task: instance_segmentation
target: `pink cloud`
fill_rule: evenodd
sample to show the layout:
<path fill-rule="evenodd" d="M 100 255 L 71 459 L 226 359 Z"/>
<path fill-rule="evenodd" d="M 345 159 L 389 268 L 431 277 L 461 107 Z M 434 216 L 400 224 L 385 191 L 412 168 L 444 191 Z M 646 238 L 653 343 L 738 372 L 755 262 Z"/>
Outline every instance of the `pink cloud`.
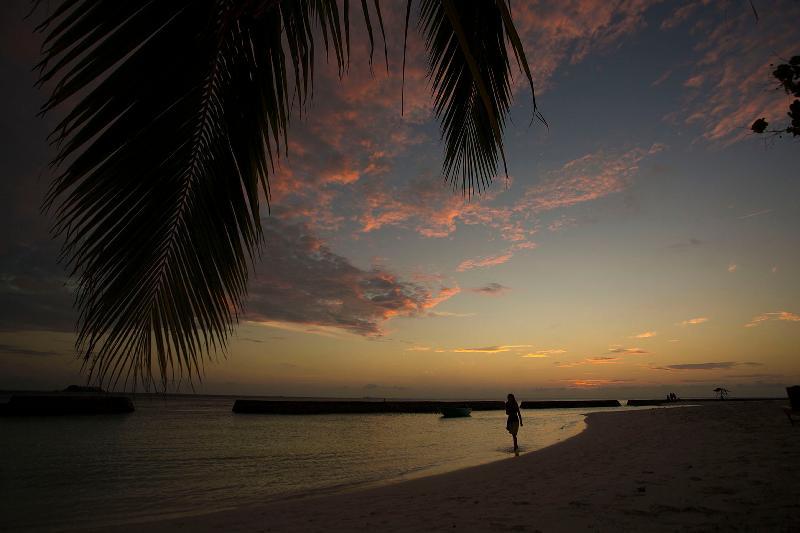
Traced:
<path fill-rule="evenodd" d="M 541 182 L 526 189 L 508 205 L 497 205 L 504 198 L 503 191 L 491 191 L 483 197 L 469 202 L 455 195 L 446 187 L 437 186 L 434 180 L 421 179 L 413 180 L 406 188 L 389 190 L 376 183 L 364 189 L 361 212 L 358 218 L 361 232 L 372 232 L 387 226 L 403 227 L 411 229 L 421 236 L 431 238 L 447 237 L 455 232 L 459 223 L 470 225 L 482 225 L 495 231 L 502 240 L 512 243 L 504 250 L 494 254 L 464 260 L 457 267 L 458 271 L 495 266 L 508 262 L 517 251 L 535 249 L 537 245 L 531 238 L 538 232 L 537 214 L 596 200 L 624 190 L 629 186 L 638 171 L 642 160 L 663 150 L 665 145 L 655 144 L 647 148 L 633 148 L 623 152 L 597 151 L 565 163 L 562 167 L 546 173 Z M 562 217 L 559 224 L 551 225 L 552 231 L 574 224 L 574 219 Z"/>
<path fill-rule="evenodd" d="M 468 202 L 430 174 L 397 187 L 391 185 L 397 159 L 414 147 L 428 140 L 417 126 L 431 119 L 429 89 L 427 85 L 424 46 L 416 32 L 410 30 L 405 75 L 405 116 L 400 116 L 400 67 L 404 14 L 401 9 L 384 12 L 390 51 L 388 74 L 385 69 L 378 39 L 374 68 L 368 67 L 366 38 L 354 38 L 350 70 L 341 81 L 332 64 L 318 68 L 315 91 L 327 96 L 302 109 L 302 117 L 293 122 L 288 156 L 270 179 L 272 214 L 284 220 L 304 221 L 318 231 L 340 230 L 344 225 L 356 224 L 356 236 L 390 227 L 402 227 L 426 238 L 444 238 L 454 234 L 460 224 L 485 226 L 508 245 L 496 253 L 463 261 L 458 269 L 484 268 L 508 262 L 515 253 L 536 247 L 533 239 L 539 229 L 536 213 L 594 200 L 624 189 L 637 169 L 638 160 L 647 153 L 639 149 L 621 154 L 599 152 L 577 159 L 546 175 L 544 181 L 512 197 L 497 187 L 481 197 Z M 591 52 L 608 50 L 628 34 L 641 30 L 648 2 L 636 1 L 614 6 L 595 0 L 582 0 L 551 4 L 514 4 L 513 15 L 530 55 L 538 89 L 545 89 L 556 67 L 565 62 L 579 62 Z M 353 35 L 366 36 L 361 17 L 353 17 Z M 553 231 L 574 223 L 568 218 L 550 224 Z"/>
<path fill-rule="evenodd" d="M 546 90 L 550 85 L 550 79 L 557 68 L 564 63 L 578 63 L 591 53 L 602 53 L 610 49 L 626 36 L 643 30 L 646 26 L 644 14 L 655 2 L 643 0 L 615 3 L 598 0 L 567 0 L 560 2 L 550 2 L 538 1 L 513 3 L 513 16 L 529 59 L 538 91 Z M 520 81 L 517 86 L 523 87 Z"/>
<path fill-rule="evenodd" d="M 361 198 L 360 213 L 357 217 L 361 232 L 367 233 L 389 226 L 407 227 L 422 236 L 432 238 L 446 237 L 455 231 L 457 219 L 471 207 L 464 199 L 456 195 L 448 188 L 443 186 L 431 177 L 416 178 L 401 189 L 388 189 L 383 183 L 372 183 L 364 187 L 360 193 Z"/>
<path fill-rule="evenodd" d="M 665 72 L 655 80 L 652 82 L 651 86 L 655 87 L 660 85 L 668 79 L 672 74 L 672 70 L 668 70 Z"/>
<path fill-rule="evenodd" d="M 478 258 L 465 260 L 458 265 L 457 271 L 462 272 L 468 270 L 499 265 L 508 262 L 513 256 L 513 251 L 508 251 L 498 255 L 488 256 Z"/>
<path fill-rule="evenodd" d="M 548 230 L 552 232 L 562 231 L 563 230 L 577 225 L 577 221 L 575 218 L 569 217 L 563 215 L 558 218 L 552 221 L 548 226 Z"/>
<path fill-rule="evenodd" d="M 534 237 L 539 230 L 538 213 L 596 200 L 625 189 L 638 169 L 639 160 L 660 149 L 657 144 L 649 150 L 638 148 L 621 153 L 600 151 L 580 157 L 546 174 L 541 182 L 511 196 L 498 187 L 481 197 L 468 201 L 454 193 L 431 173 L 396 187 L 392 185 L 396 161 L 413 147 L 429 140 L 417 126 L 431 118 L 429 90 L 425 77 L 424 46 L 414 31 L 409 32 L 408 59 L 405 76 L 405 116 L 400 116 L 400 65 L 404 17 L 401 9 L 383 13 L 390 41 L 390 68 L 387 74 L 380 54 L 376 53 L 374 69 L 368 68 L 366 39 L 354 39 L 350 70 L 341 81 L 334 67 L 324 65 L 318 70 L 315 91 L 327 97 L 315 100 L 292 125 L 289 156 L 270 178 L 272 214 L 280 219 L 308 223 L 316 232 L 335 231 L 355 224 L 355 237 L 390 227 L 404 228 L 426 238 L 444 238 L 453 235 L 460 225 L 482 225 L 507 244 L 494 254 L 463 260 L 457 267 L 459 271 L 495 266 L 509 261 L 515 253 L 536 248 Z M 580 62 L 589 52 L 609 50 L 626 35 L 641 30 L 648 2 L 634 1 L 615 7 L 603 2 L 582 0 L 553 4 L 514 4 L 514 16 L 534 66 L 537 88 L 544 89 L 557 65 L 567 62 Z M 552 232 L 575 223 L 573 219 L 562 218 L 550 224 Z M 365 35 L 360 17 L 353 17 L 353 34 Z"/>
<path fill-rule="evenodd" d="M 460 293 L 461 289 L 457 286 L 453 287 L 442 287 L 436 296 L 431 296 L 424 302 L 422 304 L 422 309 L 432 309 L 445 301 Z"/>
<path fill-rule="evenodd" d="M 784 1 L 759 7 L 759 19 L 757 23 L 750 8 L 746 6 L 721 2 L 713 3 L 699 1 L 688 4 L 677 11 L 682 14 L 662 23 L 662 29 L 668 30 L 687 20 L 692 22 L 692 32 L 700 37 L 695 49 L 697 55 L 692 73 L 683 84 L 689 88 L 702 90 L 688 96 L 687 104 L 680 114 L 673 114 L 673 119 L 682 114 L 682 120 L 701 129 L 701 139 L 726 145 L 746 138 L 749 134 L 749 127 L 756 118 L 764 117 L 770 122 L 784 120 L 790 99 L 781 91 L 775 90 L 776 84 L 771 76 L 771 64 L 783 57 L 789 57 L 797 52 L 796 22 L 800 17 L 800 3 Z"/>
<path fill-rule="evenodd" d="M 690 2 L 673 11 L 671 15 L 663 20 L 660 26 L 662 30 L 671 29 L 685 22 L 689 17 L 694 15 L 695 11 L 700 7 L 701 2 Z M 709 2 L 703 2 L 707 4 Z"/>
<path fill-rule="evenodd" d="M 646 157 L 664 150 L 664 145 L 654 144 L 649 149 L 635 148 L 621 154 L 614 154 L 598 151 L 568 162 L 559 169 L 549 173 L 543 183 L 530 188 L 525 192 L 523 200 L 517 205 L 515 209 L 528 209 L 541 212 L 595 200 L 623 190 L 629 185 L 633 177 L 639 169 L 639 163 Z"/>
<path fill-rule="evenodd" d="M 688 79 L 683 83 L 684 87 L 697 89 L 703 85 L 704 79 L 704 74 L 698 74 L 693 76 Z"/>

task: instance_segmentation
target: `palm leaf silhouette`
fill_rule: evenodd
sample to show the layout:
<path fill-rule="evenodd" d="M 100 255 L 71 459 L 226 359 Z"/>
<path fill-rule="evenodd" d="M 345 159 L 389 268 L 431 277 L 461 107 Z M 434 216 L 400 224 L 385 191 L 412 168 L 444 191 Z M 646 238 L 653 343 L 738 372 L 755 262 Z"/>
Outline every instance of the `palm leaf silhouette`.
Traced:
<path fill-rule="evenodd" d="M 63 105 L 67 112 L 50 136 L 59 148 L 53 164 L 62 169 L 52 183 L 45 205 L 56 210 L 55 233 L 64 238 L 63 255 L 78 283 L 77 306 L 80 312 L 77 345 L 92 382 L 124 386 L 201 379 L 205 359 L 223 352 L 246 293 L 249 266 L 258 256 L 262 234 L 259 220 L 260 192 L 269 200 L 269 176 L 285 148 L 293 99 L 302 105 L 313 92 L 314 60 L 319 48 L 334 55 L 340 75 L 348 69 L 350 48 L 349 5 L 330 0 L 63 0 L 37 27 L 46 34 L 39 82 L 55 84 L 42 113 Z M 468 194 L 486 188 L 503 156 L 502 133 L 511 98 L 507 44 L 534 85 L 505 0 L 423 0 L 419 8 L 435 102 L 445 144 L 444 175 Z M 384 26 L 378 0 L 371 7 L 363 0 L 361 7 L 373 49 L 373 15 L 383 36 Z"/>
<path fill-rule="evenodd" d="M 426 45 L 428 68 L 433 88 L 435 113 L 441 121 L 442 135 L 445 141 L 444 176 L 456 187 L 459 183 L 463 194 L 472 194 L 486 189 L 496 172 L 499 158 L 507 175 L 507 169 L 502 140 L 505 118 L 511 106 L 510 68 L 506 45 L 507 41 L 525 70 L 533 95 L 533 82 L 520 40 L 514 27 L 506 3 L 502 0 L 494 2 L 457 2 L 453 0 L 422 0 L 420 22 Z M 543 121 L 543 117 L 538 112 L 534 98 L 533 112 Z"/>

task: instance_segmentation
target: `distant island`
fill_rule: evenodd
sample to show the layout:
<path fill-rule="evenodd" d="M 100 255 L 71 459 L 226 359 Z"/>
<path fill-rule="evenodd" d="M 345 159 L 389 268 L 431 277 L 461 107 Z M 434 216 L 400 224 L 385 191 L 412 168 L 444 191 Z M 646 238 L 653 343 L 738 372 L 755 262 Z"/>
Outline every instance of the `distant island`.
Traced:
<path fill-rule="evenodd" d="M 62 392 L 73 393 L 77 392 L 84 393 L 106 393 L 106 391 L 99 387 L 86 386 L 76 385 L 72 384 L 65 388 Z"/>
<path fill-rule="evenodd" d="M 0 403 L 0 416 L 42 416 L 65 415 L 109 414 L 131 413 L 136 409 L 130 397 L 123 395 L 109 393 L 98 387 L 71 385 L 62 390 L 54 392 L 14 393 L 7 403 Z"/>

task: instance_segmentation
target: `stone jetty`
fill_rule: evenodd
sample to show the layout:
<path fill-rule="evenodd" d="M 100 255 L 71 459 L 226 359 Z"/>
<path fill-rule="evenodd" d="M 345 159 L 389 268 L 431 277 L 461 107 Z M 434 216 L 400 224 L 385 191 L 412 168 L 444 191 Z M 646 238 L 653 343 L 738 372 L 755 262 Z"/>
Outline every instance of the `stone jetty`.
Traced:
<path fill-rule="evenodd" d="M 294 415 L 327 414 L 407 413 L 439 413 L 443 407 L 467 407 L 474 411 L 505 410 L 504 401 L 421 401 L 339 400 L 261 400 L 237 399 L 233 406 L 232 412 L 246 414 L 271 414 Z M 590 401 L 546 401 L 522 402 L 521 408 L 526 409 L 606 407 L 620 407 L 618 400 L 592 400 Z"/>
<path fill-rule="evenodd" d="M 520 406 L 523 409 L 542 409 L 565 408 L 581 408 L 604 407 L 621 407 L 619 400 L 558 400 L 556 401 L 523 401 Z"/>

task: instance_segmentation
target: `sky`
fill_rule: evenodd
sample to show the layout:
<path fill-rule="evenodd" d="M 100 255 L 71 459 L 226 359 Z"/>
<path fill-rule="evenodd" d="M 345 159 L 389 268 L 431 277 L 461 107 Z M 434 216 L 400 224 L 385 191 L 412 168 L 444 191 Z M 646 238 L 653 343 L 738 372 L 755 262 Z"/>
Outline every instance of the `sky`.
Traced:
<path fill-rule="evenodd" d="M 770 65 L 798 54 L 798 2 L 755 2 L 758 19 L 747 2 L 580 1 L 511 3 L 533 74 L 537 102 L 550 127 L 531 122 L 530 95 L 518 74 L 514 80 L 515 98 L 505 135 L 508 176 L 499 174 L 487 192 L 467 199 L 441 178 L 442 147 L 425 74 L 423 43 L 412 29 L 409 33 L 404 115 L 399 112 L 404 9 L 384 7 L 389 53 L 388 72 L 378 53 L 370 72 L 366 33 L 354 14 L 351 72 L 343 79 L 320 57 L 313 102 L 291 123 L 288 157 L 270 178 L 270 208 L 262 211 L 266 246 L 251 278 L 245 309 L 227 352 L 212 355 L 201 382 L 175 384 L 174 389 L 212 394 L 419 398 L 500 398 L 512 391 L 521 399 L 661 397 L 672 390 L 682 396 L 711 396 L 713 387 L 727 387 L 734 396 L 783 396 L 785 386 L 800 382 L 800 174 L 798 140 L 756 137 L 747 128 L 759 116 L 781 124 L 791 99 L 775 87 Z M 15 0 L 0 5 L 0 159 L 0 390 L 55 389 L 86 381 L 75 351 L 74 285 L 59 262 L 59 242 L 49 235 L 53 218 L 39 209 L 53 171 L 47 164 L 53 153 L 46 140 L 56 116 L 36 117 L 47 91 L 33 86 L 40 42 L 25 14 L 28 3 Z"/>

